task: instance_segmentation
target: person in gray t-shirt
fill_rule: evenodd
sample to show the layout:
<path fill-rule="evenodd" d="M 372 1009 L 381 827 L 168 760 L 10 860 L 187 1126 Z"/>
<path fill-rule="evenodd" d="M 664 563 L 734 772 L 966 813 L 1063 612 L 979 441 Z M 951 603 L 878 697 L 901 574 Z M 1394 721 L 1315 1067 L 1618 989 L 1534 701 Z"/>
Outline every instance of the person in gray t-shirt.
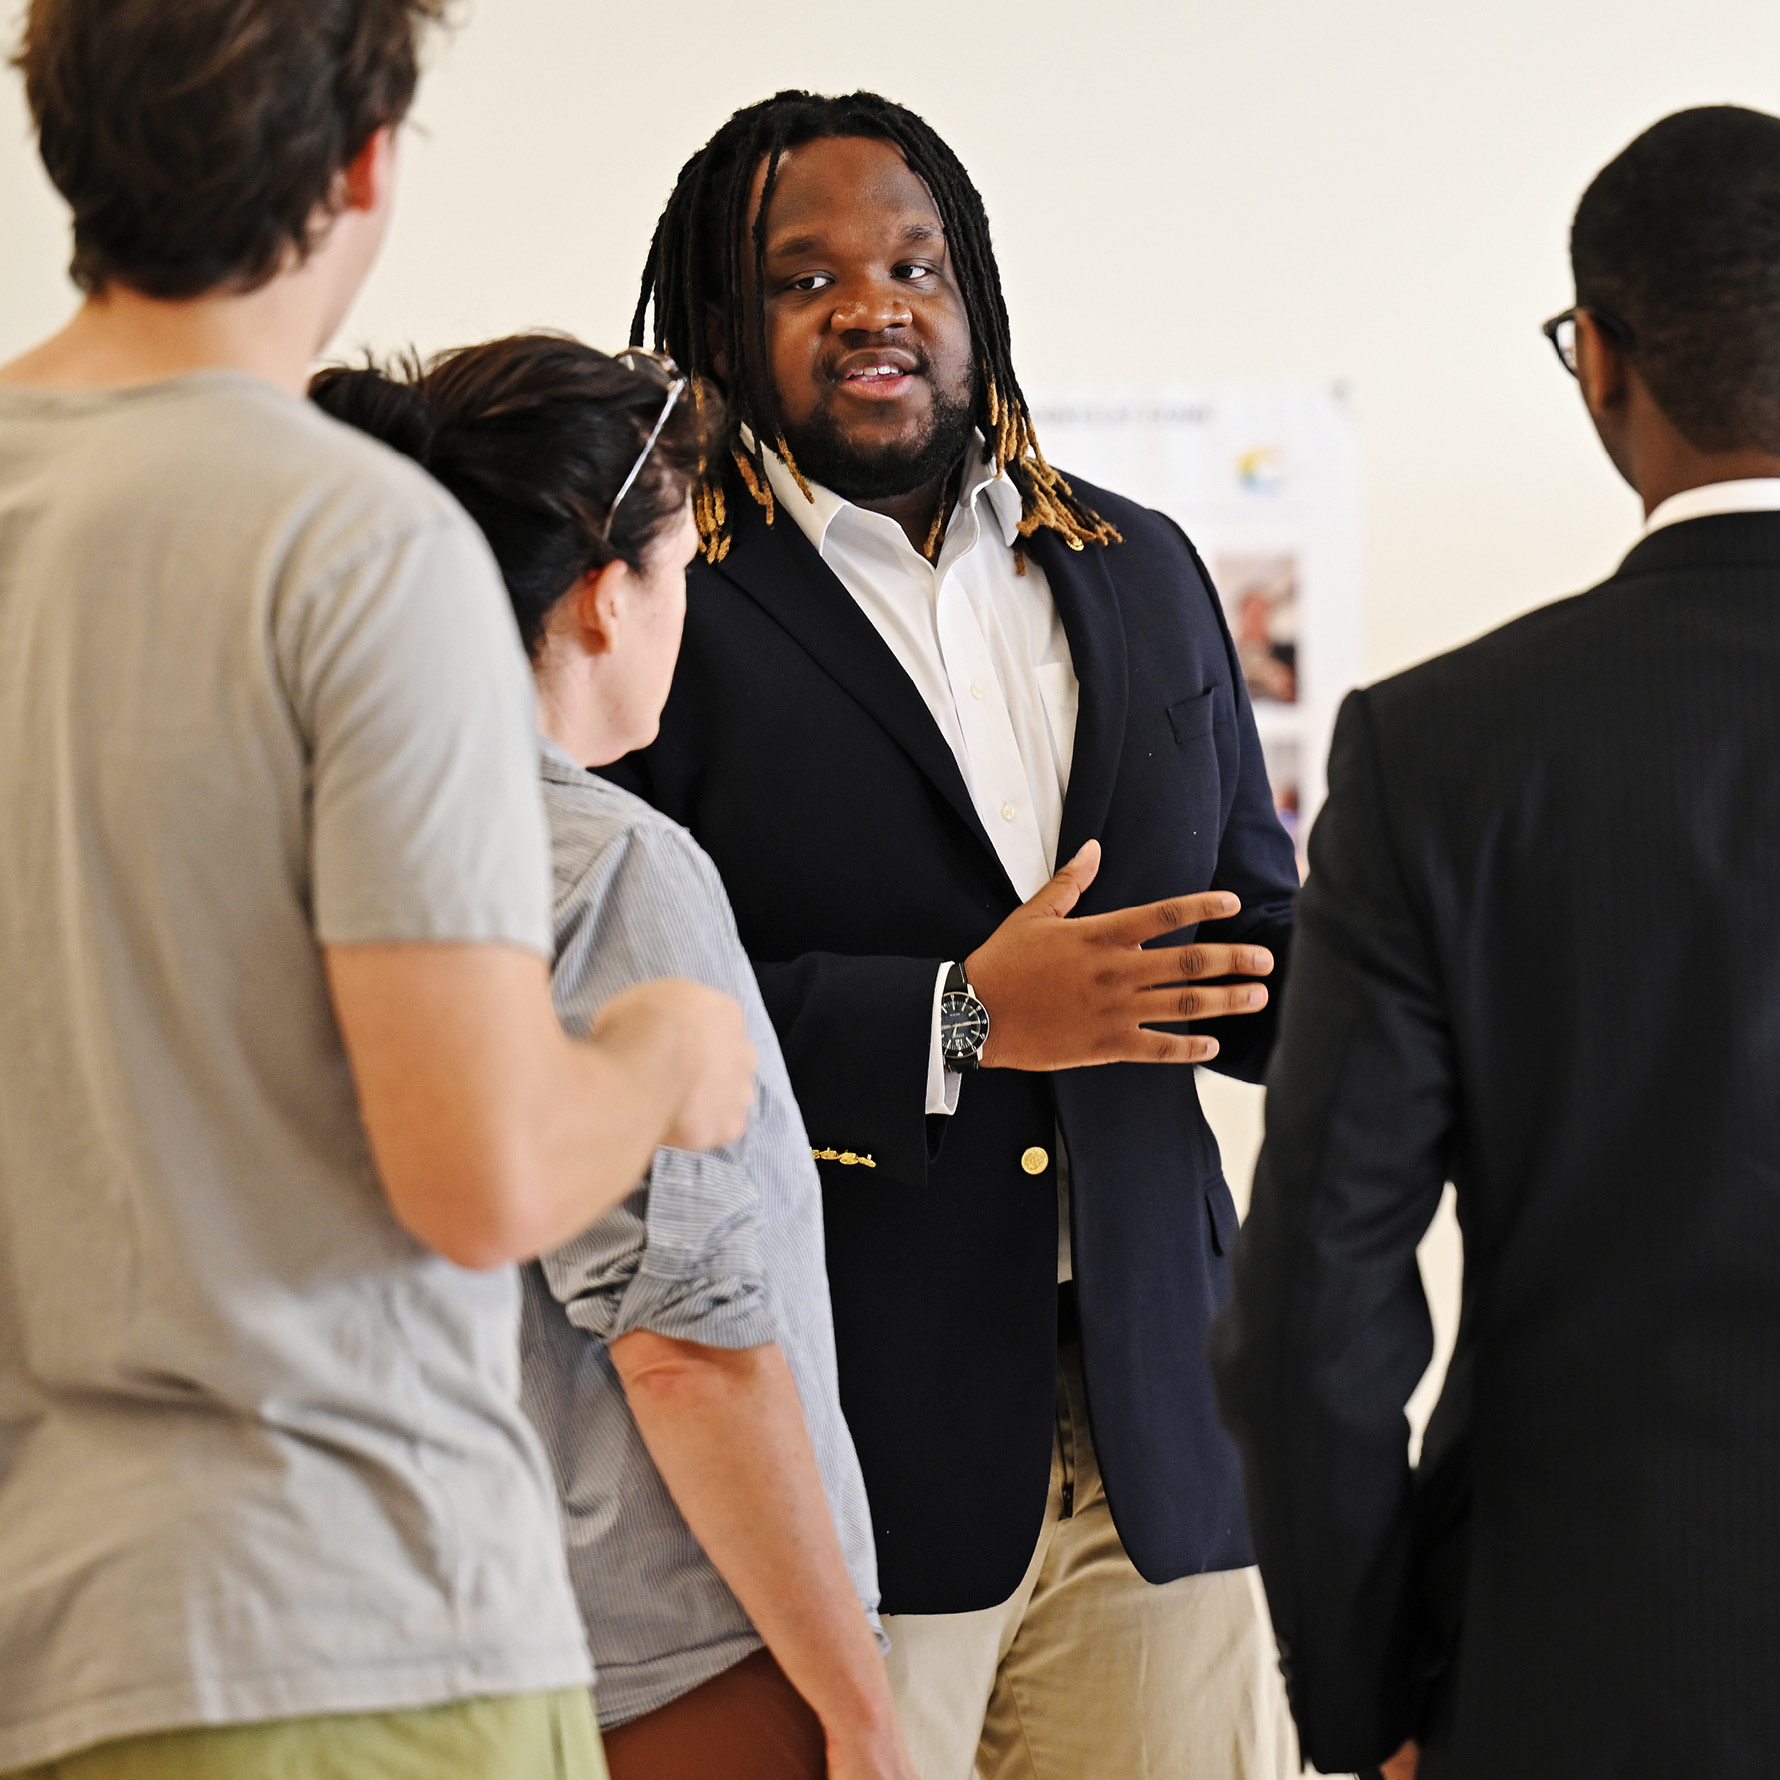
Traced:
<path fill-rule="evenodd" d="M 555 861 L 555 1005 L 571 1030 L 637 980 L 671 970 L 738 997 L 760 1056 L 757 1101 L 744 1139 L 705 1156 L 665 1148 L 623 1206 L 525 1271 L 524 1399 L 555 1461 L 572 1574 L 595 1660 L 597 1701 L 613 1780 L 820 1776 L 912 1780 L 876 1641 L 876 1561 L 862 1473 L 840 1409 L 819 1178 L 778 1046 L 715 868 L 685 830 L 586 770 L 651 740 L 670 684 L 685 608 L 685 567 L 697 542 L 689 496 L 715 416 L 715 399 L 648 354 L 604 355 L 560 337 L 527 336 L 464 349 L 396 379 L 371 369 L 324 372 L 311 393 L 330 412 L 415 451 L 485 528 L 502 568 L 541 691 L 544 787 Z"/>
<path fill-rule="evenodd" d="M 619 1198 L 663 1139 L 700 1145 L 736 1136 L 751 1096 L 751 1056 L 736 1003 L 698 984 L 655 985 L 605 1007 L 591 1043 L 566 1039 L 545 992 L 551 896 L 534 749 L 535 694 L 500 581 L 477 529 L 428 477 L 300 400 L 307 369 L 368 267 L 388 210 L 392 128 L 414 83 L 416 6 L 401 0 L 183 0 L 179 7 L 37 0 L 21 58 L 49 166 L 76 208 L 76 270 L 92 295 L 65 331 L 0 371 L 0 1595 L 0 1773 L 42 1767 L 99 1777 L 426 1772 L 431 1780 L 597 1780 L 586 1650 L 562 1552 L 547 1457 L 517 1400 L 518 1261 L 566 1238 Z"/>

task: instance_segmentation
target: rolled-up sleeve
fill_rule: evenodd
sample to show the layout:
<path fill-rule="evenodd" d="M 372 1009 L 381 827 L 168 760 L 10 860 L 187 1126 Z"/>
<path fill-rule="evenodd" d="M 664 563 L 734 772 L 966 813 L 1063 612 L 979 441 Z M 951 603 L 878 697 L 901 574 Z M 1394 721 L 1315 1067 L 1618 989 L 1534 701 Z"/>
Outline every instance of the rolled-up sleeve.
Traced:
<path fill-rule="evenodd" d="M 759 1193 L 745 1170 L 722 1155 L 658 1150 L 646 1185 L 582 1236 L 542 1259 L 546 1281 L 574 1325 L 605 1343 L 638 1329 L 714 1347 L 737 1349 L 775 1342 L 779 1333 L 766 1282 L 761 1240 Z"/>
<path fill-rule="evenodd" d="M 706 1153 L 659 1149 L 646 1179 L 626 1201 L 577 1238 L 542 1259 L 543 1276 L 572 1324 L 605 1343 L 638 1329 L 719 1348 L 738 1349 L 776 1341 L 780 1333 L 766 1278 L 760 1193 L 736 1144 Z M 585 868 L 565 882 L 564 854 L 578 858 L 573 812 L 553 804 L 558 862 L 554 996 L 559 1017 L 570 1034 L 583 1035 L 604 1001 L 638 983 L 669 976 L 697 980 L 758 1008 L 758 991 L 715 868 L 688 835 L 657 817 L 625 830 L 594 850 Z"/>

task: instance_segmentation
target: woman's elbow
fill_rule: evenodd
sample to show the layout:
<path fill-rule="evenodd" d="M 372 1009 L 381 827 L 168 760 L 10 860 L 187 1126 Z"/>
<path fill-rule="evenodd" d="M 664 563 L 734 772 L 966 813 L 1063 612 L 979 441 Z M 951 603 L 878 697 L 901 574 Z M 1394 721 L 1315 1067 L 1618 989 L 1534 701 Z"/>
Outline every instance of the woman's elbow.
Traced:
<path fill-rule="evenodd" d="M 771 1348 L 730 1349 L 711 1346 L 642 1329 L 627 1332 L 611 1343 L 609 1353 L 628 1398 L 641 1395 L 664 1403 L 704 1396 L 715 1390 L 727 1393 L 747 1386 L 759 1371 L 761 1359 Z"/>

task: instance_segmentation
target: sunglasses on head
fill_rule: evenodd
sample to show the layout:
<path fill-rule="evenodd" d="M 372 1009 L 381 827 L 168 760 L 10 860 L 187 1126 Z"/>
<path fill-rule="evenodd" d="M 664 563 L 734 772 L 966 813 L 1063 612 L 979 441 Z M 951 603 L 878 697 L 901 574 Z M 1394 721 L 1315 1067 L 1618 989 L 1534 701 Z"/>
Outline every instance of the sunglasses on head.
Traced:
<path fill-rule="evenodd" d="M 613 356 L 616 362 L 633 372 L 657 383 L 666 392 L 662 408 L 638 456 L 617 491 L 600 534 L 602 541 L 609 541 L 617 511 L 648 461 L 677 402 L 689 384 L 689 379 L 667 355 L 638 348 L 630 348 Z"/>

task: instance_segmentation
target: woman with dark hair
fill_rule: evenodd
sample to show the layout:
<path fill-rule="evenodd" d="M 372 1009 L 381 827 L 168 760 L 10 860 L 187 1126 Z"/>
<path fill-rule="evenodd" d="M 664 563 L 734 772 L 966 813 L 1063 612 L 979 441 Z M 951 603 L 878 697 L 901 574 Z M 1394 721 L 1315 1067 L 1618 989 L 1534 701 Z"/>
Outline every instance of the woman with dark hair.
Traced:
<path fill-rule="evenodd" d="M 607 356 L 566 337 L 532 334 L 454 351 L 429 363 L 324 371 L 310 390 L 319 406 L 423 463 L 482 527 L 506 583 L 539 691 L 543 777 L 555 872 L 553 996 L 565 1027 L 582 1032 L 598 1005 L 638 980 L 694 977 L 741 1000 L 760 1059 L 758 1096 L 745 1137 L 713 1153 L 661 1150 L 632 1198 L 580 1237 L 525 1269 L 524 1400 L 555 1458 L 570 1565 L 598 1675 L 594 1692 L 614 1777 L 912 1779 L 876 1640 L 876 1560 L 861 1472 L 839 1405 L 818 1176 L 781 1056 L 716 870 L 686 831 L 589 771 L 653 740 L 672 678 L 685 610 L 685 569 L 697 545 L 691 498 L 721 426 L 721 400 L 652 354 Z"/>

